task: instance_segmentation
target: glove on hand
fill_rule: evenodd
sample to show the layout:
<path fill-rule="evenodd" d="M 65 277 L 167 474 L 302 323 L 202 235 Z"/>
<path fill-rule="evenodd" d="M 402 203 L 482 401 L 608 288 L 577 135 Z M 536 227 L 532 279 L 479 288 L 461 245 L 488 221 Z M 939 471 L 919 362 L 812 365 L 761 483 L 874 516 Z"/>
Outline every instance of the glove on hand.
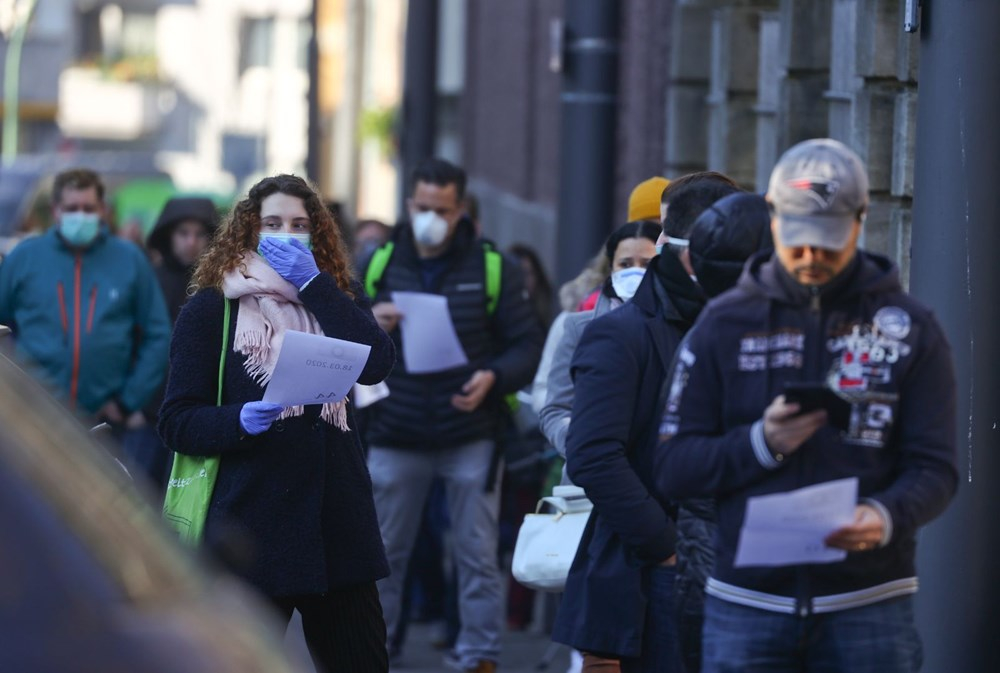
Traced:
<path fill-rule="evenodd" d="M 301 290 L 307 283 L 320 273 L 312 252 L 296 239 L 292 239 L 288 242 L 272 238 L 266 238 L 260 244 L 260 251 L 269 264 L 278 274 Z"/>
<path fill-rule="evenodd" d="M 283 405 L 261 401 L 245 403 L 240 412 L 240 426 L 248 435 L 258 435 L 266 431 L 278 417 L 284 409 Z"/>

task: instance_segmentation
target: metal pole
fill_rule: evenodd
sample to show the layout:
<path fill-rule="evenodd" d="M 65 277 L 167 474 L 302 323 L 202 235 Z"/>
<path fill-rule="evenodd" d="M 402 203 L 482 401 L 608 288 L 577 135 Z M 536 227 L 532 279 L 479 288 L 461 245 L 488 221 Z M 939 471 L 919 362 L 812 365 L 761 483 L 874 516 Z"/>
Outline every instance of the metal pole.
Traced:
<path fill-rule="evenodd" d="M 1000 3 L 995 0 L 923 0 L 912 244 L 911 291 L 932 306 L 946 330 L 955 355 L 958 391 L 960 489 L 950 508 L 920 536 L 918 561 L 921 589 L 917 597 L 917 618 L 925 645 L 925 671 L 996 671 L 997 648 L 994 621 L 1000 611 L 1000 588 L 995 567 L 1000 554 L 1000 530 L 996 518 L 1000 508 L 1000 488 L 995 480 L 1000 473 L 1000 421 L 998 417 L 1000 345 L 996 301 L 1000 293 L 1000 190 L 996 187 L 1000 181 L 1000 85 Z"/>
<path fill-rule="evenodd" d="M 410 190 L 410 175 L 419 162 L 433 155 L 436 127 L 438 11 L 438 0 L 409 0 L 408 9 L 405 49 L 404 82 L 401 137 L 400 213 L 404 212 L 404 204 Z"/>
<path fill-rule="evenodd" d="M 22 50 L 28 27 L 38 0 L 27 0 L 27 5 L 22 12 L 18 12 L 20 2 L 15 4 L 15 16 L 13 29 L 9 38 L 5 58 L 4 93 L 4 108 L 2 162 L 5 165 L 10 165 L 16 157 L 18 150 L 19 120 L 19 76 Z"/>
<path fill-rule="evenodd" d="M 591 257 L 600 249 L 615 220 L 613 216 L 619 35 L 619 3 L 615 0 L 567 0 L 565 9 L 566 21 L 564 68 L 561 103 L 560 176 L 558 212 L 558 257 L 557 274 L 560 283 L 576 276 Z"/>
<path fill-rule="evenodd" d="M 324 0 L 313 0 L 310 12 L 310 21 L 311 33 L 308 44 L 307 51 L 309 86 L 307 98 L 308 106 L 307 129 L 307 152 L 305 166 L 306 173 L 309 179 L 325 190 L 326 185 L 320 183 L 320 164 L 321 138 L 319 100 L 320 80 L 321 76 L 318 43 L 318 16 L 319 10 L 317 5 Z"/>

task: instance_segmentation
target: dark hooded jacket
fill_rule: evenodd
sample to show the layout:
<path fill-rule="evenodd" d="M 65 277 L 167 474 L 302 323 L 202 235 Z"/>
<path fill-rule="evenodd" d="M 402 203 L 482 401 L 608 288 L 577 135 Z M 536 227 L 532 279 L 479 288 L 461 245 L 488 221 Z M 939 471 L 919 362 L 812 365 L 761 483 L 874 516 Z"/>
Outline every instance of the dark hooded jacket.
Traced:
<path fill-rule="evenodd" d="M 849 266 L 822 289 L 797 284 L 776 260 L 762 254 L 751 260 L 738 286 L 709 303 L 675 360 L 655 470 L 660 497 L 685 498 L 715 495 L 719 509 L 715 567 L 705 592 L 721 599 L 779 612 L 804 614 L 845 609 L 916 591 L 914 560 L 917 530 L 943 511 L 958 486 L 955 459 L 955 382 L 950 350 L 943 332 L 928 309 L 902 291 L 894 265 L 884 258 L 860 251 Z M 889 524 L 882 545 L 873 550 L 848 554 L 844 562 L 776 567 L 733 567 L 748 498 L 856 476 L 859 498 L 875 507 Z M 826 425 L 781 462 L 775 461 L 763 438 L 762 411 L 784 390 L 785 382 L 826 382 L 852 401 L 851 425 L 845 433 Z"/>
<path fill-rule="evenodd" d="M 195 220 L 204 225 L 211 237 L 217 228 L 218 216 L 214 205 L 210 199 L 198 197 L 178 197 L 168 200 L 147 240 L 147 248 L 160 254 L 162 262 L 154 268 L 163 292 L 171 318 L 171 322 L 175 323 L 182 307 L 188 298 L 188 288 L 194 267 L 182 264 L 172 253 L 172 235 L 178 224 L 186 220 Z"/>
<path fill-rule="evenodd" d="M 691 264 L 701 286 L 710 299 L 732 288 L 737 284 L 747 260 L 757 252 L 773 250 L 769 209 L 764 198 L 757 194 L 738 192 L 720 199 L 698 217 L 690 234 L 690 248 Z M 677 526 L 677 570 L 674 589 L 678 621 L 677 626 L 682 656 L 688 673 L 697 673 L 701 667 L 701 636 L 703 628 L 704 588 L 715 561 L 716 505 L 713 498 L 691 498 L 678 503 Z"/>

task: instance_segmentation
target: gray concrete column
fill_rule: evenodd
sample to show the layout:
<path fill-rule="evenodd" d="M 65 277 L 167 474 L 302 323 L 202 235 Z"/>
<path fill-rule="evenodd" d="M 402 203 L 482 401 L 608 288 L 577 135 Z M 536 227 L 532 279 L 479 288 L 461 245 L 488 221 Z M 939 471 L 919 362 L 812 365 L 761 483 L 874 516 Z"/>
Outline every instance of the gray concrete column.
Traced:
<path fill-rule="evenodd" d="M 925 670 L 976 673 L 997 671 L 997 619 L 1000 615 L 1000 584 L 996 571 L 1000 550 L 1000 491 L 995 480 L 1000 472 L 998 408 L 1000 404 L 1000 329 L 996 300 L 1000 293 L 1000 265 L 996 264 L 1000 241 L 1000 86 L 1000 38 L 1000 3 L 995 0 L 952 0 L 945 2 L 924 0 L 921 20 L 919 81 L 920 89 L 914 193 L 912 292 L 934 308 L 953 347 L 958 381 L 958 450 L 960 482 L 958 495 L 944 515 L 925 529 L 919 539 L 918 560 L 921 588 L 916 600 L 918 621 L 925 644 Z"/>

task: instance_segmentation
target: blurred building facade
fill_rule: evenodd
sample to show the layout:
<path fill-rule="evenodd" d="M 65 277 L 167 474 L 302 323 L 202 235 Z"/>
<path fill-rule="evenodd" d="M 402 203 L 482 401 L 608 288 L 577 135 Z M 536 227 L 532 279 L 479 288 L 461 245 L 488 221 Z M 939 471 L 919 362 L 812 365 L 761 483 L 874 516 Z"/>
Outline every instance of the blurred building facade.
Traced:
<path fill-rule="evenodd" d="M 345 212 L 393 222 L 406 181 L 398 174 L 398 136 L 407 123 L 401 112 L 407 12 L 416 1 L 433 6 L 437 16 L 435 92 L 435 152 L 466 166 L 486 234 L 503 247 L 517 240 L 537 247 L 549 269 L 556 268 L 562 74 L 556 37 L 569 0 L 159 0 L 39 0 L 22 59 L 20 146 L 27 153 L 106 149 L 146 157 L 184 189 L 235 191 L 263 172 L 304 171 L 311 152 L 314 177 L 328 198 L 342 202 Z M 868 162 L 874 197 L 863 244 L 898 260 L 907 278 L 916 114 L 918 38 L 902 30 L 905 0 L 631 0 L 620 3 L 615 174 L 615 218 L 605 224 L 607 231 L 624 222 L 629 188 L 655 173 L 673 177 L 699 168 L 726 171 L 747 188 L 761 190 L 779 153 L 802 138 L 827 135 L 846 141 Z M 311 64 L 316 74 L 311 134 L 309 101 Z"/>
<path fill-rule="evenodd" d="M 141 157 L 168 174 L 180 189 L 230 193 L 258 174 L 277 171 L 302 171 L 306 156 L 307 93 L 309 88 L 307 54 L 311 31 L 311 0 L 119 0 L 113 3 L 90 0 L 39 0 L 23 50 L 20 88 L 22 121 L 19 148 L 21 154 L 119 152 L 124 156 Z M 7 51 L 3 42 L 0 57 Z"/>
<path fill-rule="evenodd" d="M 345 212 L 356 214 L 360 219 L 371 218 L 395 222 L 397 197 L 400 186 L 396 169 L 399 107 L 402 89 L 403 47 L 407 5 L 406 0 L 316 0 L 317 87 L 316 144 L 314 150 L 318 156 L 315 179 L 326 196 L 341 203 Z"/>

